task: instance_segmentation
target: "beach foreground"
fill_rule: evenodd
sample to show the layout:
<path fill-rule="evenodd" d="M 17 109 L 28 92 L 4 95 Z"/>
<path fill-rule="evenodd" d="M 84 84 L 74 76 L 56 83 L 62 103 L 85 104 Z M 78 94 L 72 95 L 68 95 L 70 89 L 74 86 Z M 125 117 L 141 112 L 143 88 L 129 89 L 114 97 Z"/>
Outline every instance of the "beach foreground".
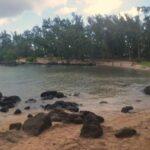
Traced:
<path fill-rule="evenodd" d="M 0 150 L 21 150 L 19 149 L 26 150 L 60 150 L 58 149 L 65 150 L 150 150 L 150 126 L 149 128 L 150 121 L 150 110 L 148 109 L 146 110 L 136 110 L 136 112 L 125 114 L 115 111 L 109 112 L 111 111 L 102 112 L 100 111 L 97 113 L 105 118 L 105 122 L 103 123 L 104 133 L 103 137 L 96 139 L 88 139 L 80 138 L 80 130 L 83 125 L 78 125 L 58 123 L 53 123 L 52 127 L 44 132 L 40 135 L 38 137 L 34 137 L 26 135 L 23 131 L 8 131 L 9 125 L 15 122 L 23 122 L 27 119 L 27 114 L 23 114 L 18 116 L 10 116 L 5 119 L 1 124 L 0 129 Z M 132 138 L 118 139 L 114 136 L 116 130 L 123 127 L 131 127 L 137 130 L 138 134 Z M 42 111 L 40 110 L 32 113 L 35 114 Z"/>

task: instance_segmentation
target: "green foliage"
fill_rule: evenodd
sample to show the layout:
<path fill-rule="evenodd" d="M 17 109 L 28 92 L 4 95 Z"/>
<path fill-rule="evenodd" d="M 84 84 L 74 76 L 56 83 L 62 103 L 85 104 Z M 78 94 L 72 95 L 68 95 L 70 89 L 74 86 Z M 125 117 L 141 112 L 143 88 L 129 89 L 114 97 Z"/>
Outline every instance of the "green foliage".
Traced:
<path fill-rule="evenodd" d="M 146 67 L 150 67 L 150 61 L 144 61 L 140 63 L 142 66 Z"/>
<path fill-rule="evenodd" d="M 12 60 L 16 57 L 26 57 L 28 62 L 35 62 L 37 57 L 44 57 L 55 58 L 59 60 L 64 59 L 68 60 L 73 59 L 95 59 L 99 58 L 106 59 L 119 59 L 150 60 L 150 11 L 149 7 L 138 7 L 137 9 L 139 13 L 142 12 L 144 17 L 144 19 L 140 20 L 140 16 L 132 17 L 126 14 L 124 17 L 115 15 L 105 16 L 98 15 L 87 18 L 86 23 L 81 16 L 72 13 L 72 18 L 63 19 L 59 17 L 55 17 L 54 19 L 43 19 L 42 27 L 36 26 L 31 30 L 26 30 L 21 34 L 17 34 L 16 32 L 11 35 L 4 31 L 0 33 L 0 60 Z"/>
<path fill-rule="evenodd" d="M 35 56 L 30 56 L 32 57 L 27 57 L 26 61 L 27 59 L 27 62 L 31 63 L 36 62 L 36 58 L 37 59 Z"/>
<path fill-rule="evenodd" d="M 8 62 L 15 62 L 15 61 L 17 57 L 15 53 L 11 51 L 8 51 L 4 52 L 2 56 L 2 60 Z"/>

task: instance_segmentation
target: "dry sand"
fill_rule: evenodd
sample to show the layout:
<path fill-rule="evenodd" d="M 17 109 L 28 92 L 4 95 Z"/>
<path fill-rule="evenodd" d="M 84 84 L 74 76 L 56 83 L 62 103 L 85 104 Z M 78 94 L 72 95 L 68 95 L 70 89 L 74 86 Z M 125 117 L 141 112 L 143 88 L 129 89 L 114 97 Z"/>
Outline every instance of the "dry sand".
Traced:
<path fill-rule="evenodd" d="M 0 150 L 150 150 L 150 110 L 138 110 L 137 112 L 128 114 L 123 114 L 119 112 L 99 112 L 98 114 L 103 116 L 105 119 L 105 123 L 103 124 L 104 132 L 104 137 L 97 139 L 84 139 L 79 137 L 82 125 L 64 124 L 53 124 L 53 126 L 37 137 L 33 137 L 29 136 L 22 132 L 16 132 L 18 131 L 11 132 L 7 132 L 3 135 L 0 134 Z M 139 134 L 135 137 L 124 139 L 118 139 L 114 137 L 114 132 L 118 129 L 123 127 L 132 127 L 137 130 Z M 0 132 L 4 132 L 8 130 L 9 124 L 12 123 L 21 121 L 22 123 L 26 118 L 25 114 L 18 116 L 12 116 L 5 119 L 1 124 L 0 128 Z"/>

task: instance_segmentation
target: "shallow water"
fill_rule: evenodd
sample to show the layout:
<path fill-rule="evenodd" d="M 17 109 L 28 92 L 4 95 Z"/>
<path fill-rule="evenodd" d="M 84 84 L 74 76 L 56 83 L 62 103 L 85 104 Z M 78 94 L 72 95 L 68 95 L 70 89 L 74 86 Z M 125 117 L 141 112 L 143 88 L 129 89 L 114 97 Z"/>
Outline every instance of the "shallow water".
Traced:
<path fill-rule="evenodd" d="M 89 99 L 96 99 L 97 101 L 104 100 L 108 100 L 110 101 L 116 99 L 110 107 L 114 107 L 115 104 L 130 104 L 133 100 L 140 99 L 144 100 L 144 101 L 148 102 L 149 96 L 144 95 L 142 91 L 145 86 L 150 84 L 150 72 L 146 72 L 130 70 L 121 69 L 108 67 L 102 67 L 80 66 L 54 66 L 28 65 L 21 65 L 23 66 L 8 67 L 4 66 L 0 66 L 0 91 L 5 95 L 17 95 L 21 97 L 24 101 L 30 98 L 40 98 L 40 93 L 46 90 L 56 90 L 64 92 L 67 96 L 75 92 L 79 92 L 85 94 L 79 98 L 86 99 L 88 105 L 88 94 L 96 96 Z M 147 103 L 142 104 L 147 106 Z"/>

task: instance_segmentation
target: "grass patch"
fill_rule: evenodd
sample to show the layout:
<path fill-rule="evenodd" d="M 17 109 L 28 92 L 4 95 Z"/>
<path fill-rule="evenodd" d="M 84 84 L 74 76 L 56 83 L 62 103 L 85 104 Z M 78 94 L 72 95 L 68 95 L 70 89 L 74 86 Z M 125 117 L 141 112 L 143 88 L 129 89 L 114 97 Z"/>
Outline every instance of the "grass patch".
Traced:
<path fill-rule="evenodd" d="M 143 67 L 150 67 L 150 61 L 144 61 L 140 63 Z"/>

